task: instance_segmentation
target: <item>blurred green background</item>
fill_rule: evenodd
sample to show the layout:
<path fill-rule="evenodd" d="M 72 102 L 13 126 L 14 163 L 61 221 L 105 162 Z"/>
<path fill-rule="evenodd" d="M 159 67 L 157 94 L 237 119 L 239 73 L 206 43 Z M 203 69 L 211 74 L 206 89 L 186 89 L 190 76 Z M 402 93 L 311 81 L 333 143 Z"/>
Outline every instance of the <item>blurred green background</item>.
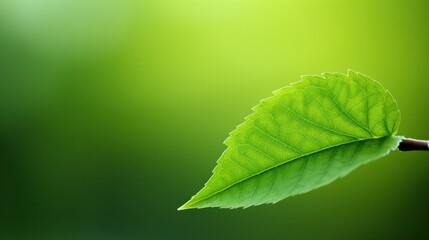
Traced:
<path fill-rule="evenodd" d="M 397 98 L 402 114 L 400 134 L 424 139 L 429 137 L 428 121 L 429 15 L 428 1 L 408 0 L 318 0 L 205 0 L 120 0 L 2 0 L 0 4 L 0 239 L 429 239 L 429 154 L 420 152 L 401 153 L 395 152 L 381 160 L 363 166 L 345 178 L 310 193 L 290 198 L 275 205 L 267 205 L 241 210 L 204 209 L 178 212 L 177 208 L 199 190 L 210 176 L 216 160 L 225 148 L 222 142 L 260 100 L 271 95 L 271 91 L 298 80 L 301 74 L 317 74 L 327 71 L 345 72 L 350 68 L 368 75 L 382 83 Z"/>

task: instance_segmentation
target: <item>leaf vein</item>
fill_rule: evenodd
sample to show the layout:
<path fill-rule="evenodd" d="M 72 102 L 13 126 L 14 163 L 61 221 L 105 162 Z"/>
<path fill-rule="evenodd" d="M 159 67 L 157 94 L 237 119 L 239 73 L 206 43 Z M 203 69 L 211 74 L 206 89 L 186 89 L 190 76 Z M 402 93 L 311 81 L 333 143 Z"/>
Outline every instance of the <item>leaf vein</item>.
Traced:
<path fill-rule="evenodd" d="M 296 116 L 304 120 L 305 121 L 310 123 L 316 126 L 326 130 L 327 131 L 334 133 L 351 138 L 356 139 L 360 139 L 356 137 L 348 134 L 346 133 L 340 132 L 322 125 L 313 121 L 310 120 L 304 117 L 292 110 L 288 107 L 287 106 L 280 103 L 280 105 L 290 112 L 292 113 Z"/>

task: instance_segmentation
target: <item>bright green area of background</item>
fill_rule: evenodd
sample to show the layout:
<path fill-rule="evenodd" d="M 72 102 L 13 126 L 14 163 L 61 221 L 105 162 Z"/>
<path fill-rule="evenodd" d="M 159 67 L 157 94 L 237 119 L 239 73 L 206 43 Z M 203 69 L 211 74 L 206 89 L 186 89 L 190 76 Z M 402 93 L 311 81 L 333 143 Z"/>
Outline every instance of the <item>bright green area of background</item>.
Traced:
<path fill-rule="evenodd" d="M 176 208 L 199 190 L 210 176 L 216 160 L 225 148 L 222 142 L 260 100 L 271 95 L 271 91 L 298 80 L 301 74 L 317 74 L 327 71 L 345 72 L 350 68 L 373 77 L 389 89 L 397 100 L 402 113 L 401 135 L 417 138 L 429 138 L 428 115 L 429 5 L 424 1 L 411 0 L 395 1 L 359 0 L 341 1 L 193 0 L 181 1 L 8 0 L 0 2 L 0 239 L 408 239 L 427 238 L 429 234 L 429 162 L 427 153 L 417 152 L 404 153 L 396 152 L 383 159 L 367 165 L 326 187 L 270 205 L 240 210 L 211 209 L 177 212 Z"/>

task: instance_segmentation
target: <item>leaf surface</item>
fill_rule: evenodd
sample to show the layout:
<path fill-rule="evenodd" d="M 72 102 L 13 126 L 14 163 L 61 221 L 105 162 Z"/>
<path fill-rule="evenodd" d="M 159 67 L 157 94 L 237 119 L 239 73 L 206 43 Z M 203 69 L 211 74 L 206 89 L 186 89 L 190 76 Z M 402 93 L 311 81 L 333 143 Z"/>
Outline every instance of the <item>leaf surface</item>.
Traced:
<path fill-rule="evenodd" d="M 219 159 L 212 176 L 201 190 L 179 209 L 214 207 L 229 208 L 247 207 L 267 203 L 274 203 L 288 197 L 306 192 L 329 183 L 340 177 L 344 176 L 359 166 L 388 154 L 392 150 L 396 149 L 402 137 L 396 136 L 400 120 L 400 114 L 396 103 L 391 94 L 378 83 L 366 76 L 349 70 L 348 74 L 326 73 L 321 76 L 303 76 L 301 81 L 274 92 L 274 96 L 263 100 L 253 108 L 254 112 L 230 134 L 225 143 L 228 147 Z"/>

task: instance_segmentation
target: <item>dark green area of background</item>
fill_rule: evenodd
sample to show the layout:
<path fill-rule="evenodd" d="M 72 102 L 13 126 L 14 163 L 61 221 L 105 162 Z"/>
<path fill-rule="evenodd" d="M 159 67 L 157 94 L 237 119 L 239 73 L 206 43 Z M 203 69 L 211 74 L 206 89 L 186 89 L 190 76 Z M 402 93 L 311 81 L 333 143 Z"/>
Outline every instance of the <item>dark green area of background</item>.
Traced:
<path fill-rule="evenodd" d="M 210 176 L 216 160 L 225 148 L 221 143 L 260 100 L 271 95 L 271 91 L 298 80 L 301 74 L 317 74 L 327 71 L 345 72 L 350 68 L 373 77 L 389 89 L 397 100 L 402 113 L 401 135 L 417 138 L 428 138 L 429 40 L 429 7 L 426 1 L 408 0 L 399 1 L 357 0 L 294 1 L 232 0 L 137 1 L 65 0 L 8 0 L 0 2 L 0 239 L 378 239 L 429 239 L 429 167 L 428 154 L 416 152 L 405 153 L 395 152 L 379 161 L 363 166 L 348 176 L 326 187 L 270 205 L 240 210 L 209 209 L 177 212 L 177 208 L 199 190 Z"/>

